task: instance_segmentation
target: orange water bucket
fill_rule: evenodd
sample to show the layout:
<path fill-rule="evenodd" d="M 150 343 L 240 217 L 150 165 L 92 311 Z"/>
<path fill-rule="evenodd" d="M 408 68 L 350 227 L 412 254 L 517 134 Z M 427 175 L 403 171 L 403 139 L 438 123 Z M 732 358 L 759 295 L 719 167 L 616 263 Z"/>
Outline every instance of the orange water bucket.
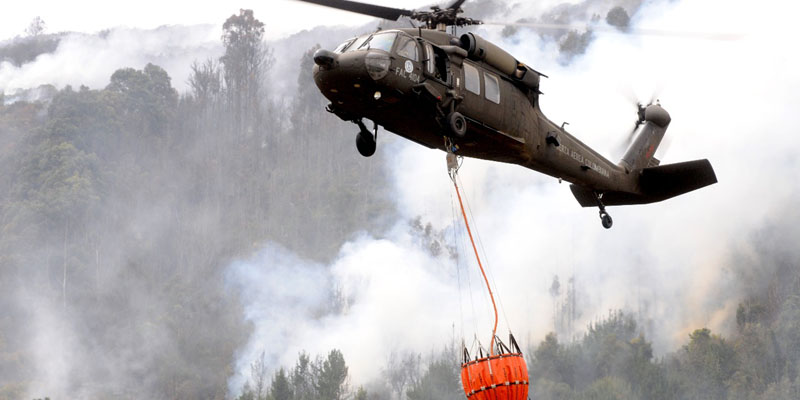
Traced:
<path fill-rule="evenodd" d="M 461 368 L 461 380 L 466 397 L 471 400 L 526 400 L 529 387 L 527 365 L 512 336 L 511 341 L 514 352 L 498 341 L 498 354 L 470 360 L 466 349 L 464 349 L 465 360 Z"/>

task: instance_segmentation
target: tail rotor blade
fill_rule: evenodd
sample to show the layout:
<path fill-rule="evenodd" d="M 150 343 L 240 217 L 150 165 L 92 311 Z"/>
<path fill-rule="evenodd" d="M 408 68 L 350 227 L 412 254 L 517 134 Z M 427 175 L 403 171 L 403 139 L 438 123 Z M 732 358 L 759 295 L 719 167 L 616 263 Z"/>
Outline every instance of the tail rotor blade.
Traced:
<path fill-rule="evenodd" d="M 616 152 L 621 155 L 622 155 L 626 152 L 633 142 L 636 136 L 636 133 L 641 124 L 645 123 L 645 110 L 648 105 L 643 105 L 640 101 L 632 100 L 635 101 L 637 112 L 637 118 L 632 128 L 625 138 L 618 144 Z M 632 94 L 631 90 L 628 94 Z"/>
<path fill-rule="evenodd" d="M 622 157 L 633 142 L 634 138 L 635 138 L 635 134 L 639 126 L 638 120 L 635 125 L 624 139 L 620 141 L 616 148 L 616 154 Z"/>
<path fill-rule="evenodd" d="M 651 94 L 648 104 L 649 105 L 655 104 L 657 102 L 660 95 L 663 89 L 663 83 L 659 82 Z"/>

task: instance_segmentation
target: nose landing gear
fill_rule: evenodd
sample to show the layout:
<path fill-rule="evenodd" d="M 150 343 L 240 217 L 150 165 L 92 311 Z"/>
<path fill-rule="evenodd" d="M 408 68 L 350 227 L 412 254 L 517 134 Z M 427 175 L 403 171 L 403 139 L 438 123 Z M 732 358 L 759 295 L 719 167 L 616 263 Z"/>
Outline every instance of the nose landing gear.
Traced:
<path fill-rule="evenodd" d="M 464 116 L 460 113 L 454 111 L 447 116 L 447 124 L 449 127 L 451 132 L 455 138 L 463 139 L 465 137 L 467 129 L 467 122 Z"/>
<path fill-rule="evenodd" d="M 605 206 L 602 202 L 602 198 L 603 194 L 602 193 L 594 192 L 595 198 L 597 202 L 599 209 L 599 215 L 601 220 L 602 226 L 606 229 L 610 229 L 613 224 L 613 220 L 611 216 L 605 211 Z"/>
<path fill-rule="evenodd" d="M 370 157 L 375 153 L 377 144 L 376 144 L 378 127 L 376 123 L 374 126 L 374 135 L 367 129 L 361 119 L 354 121 L 359 127 L 359 131 L 356 137 L 356 146 L 359 153 L 365 157 Z"/>

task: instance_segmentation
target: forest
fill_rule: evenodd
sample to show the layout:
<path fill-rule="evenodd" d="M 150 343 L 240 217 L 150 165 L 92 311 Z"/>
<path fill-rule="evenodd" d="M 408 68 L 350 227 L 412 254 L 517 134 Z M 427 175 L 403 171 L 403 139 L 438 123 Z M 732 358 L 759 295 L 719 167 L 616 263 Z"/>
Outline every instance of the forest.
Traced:
<path fill-rule="evenodd" d="M 313 46 L 296 63 L 297 92 L 290 97 L 276 96 L 266 76 L 278 55 L 263 42 L 265 25 L 248 9 L 226 19 L 221 40 L 225 55 L 192 63 L 188 91 L 180 93 L 163 67 L 152 64 L 122 67 L 111 75 L 107 87 L 45 87 L 37 100 L 7 102 L 0 97 L 0 399 L 53 398 L 118 399 L 365 400 L 464 399 L 459 379 L 461 343 L 446 340 L 420 352 L 391 351 L 376 365 L 381 379 L 358 383 L 349 377 L 346 354 L 334 347 L 324 354 L 299 353 L 294 365 L 278 365 L 263 355 L 252 364 L 242 391 L 232 392 L 229 385 L 237 352 L 252 332 L 239 297 L 225 286 L 224 269 L 232 260 L 273 241 L 312 260 L 329 260 L 355 231 L 382 232 L 399 215 L 389 193 L 385 158 L 381 151 L 370 159 L 355 156 L 353 127 L 324 112 L 326 103 L 311 80 Z M 735 311 L 736 330 L 726 336 L 699 326 L 686 336 L 683 346 L 658 357 L 633 314 L 617 309 L 599 317 L 574 339 L 552 333 L 524 350 L 530 373 L 530 399 L 800 399 L 800 249 L 779 246 L 780 238 L 797 230 L 796 212 L 751 234 L 755 254 L 733 254 L 730 266 L 744 283 L 755 273 L 765 285 L 748 286 Z M 37 33 L 0 50 L 0 56 L 21 64 L 57 47 L 57 36 Z M 408 227 L 423 236 L 431 232 L 419 220 L 408 220 Z M 49 348 L 64 345 L 77 351 L 54 357 Z M 48 380 L 69 383 L 65 386 L 47 386 Z M 334 305 L 320 314 L 340 312 Z"/>

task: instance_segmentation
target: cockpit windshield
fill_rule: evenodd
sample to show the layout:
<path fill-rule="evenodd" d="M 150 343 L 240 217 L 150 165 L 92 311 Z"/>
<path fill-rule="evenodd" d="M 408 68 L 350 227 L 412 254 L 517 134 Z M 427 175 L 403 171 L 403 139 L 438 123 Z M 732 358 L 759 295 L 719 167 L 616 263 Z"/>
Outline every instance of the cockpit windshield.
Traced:
<path fill-rule="evenodd" d="M 368 35 L 364 35 L 353 39 L 352 39 L 342 45 L 340 45 L 342 53 L 345 52 L 357 50 L 370 36 Z"/>
<path fill-rule="evenodd" d="M 360 49 L 376 49 L 383 50 L 387 52 L 390 52 L 394 43 L 397 33 L 395 32 L 389 32 L 385 33 L 377 33 L 371 36 L 369 40 L 365 42 L 358 47 Z M 352 49 L 356 46 L 351 46 Z"/>
<path fill-rule="evenodd" d="M 388 52 L 390 52 L 397 36 L 397 32 L 385 32 L 371 35 L 365 35 L 351 39 L 339 45 L 334 51 L 334 53 L 341 53 L 359 50 L 379 49 Z"/>
<path fill-rule="evenodd" d="M 353 38 L 339 45 L 334 51 L 334 53 L 343 53 L 355 40 L 356 42 L 356 38 Z"/>

